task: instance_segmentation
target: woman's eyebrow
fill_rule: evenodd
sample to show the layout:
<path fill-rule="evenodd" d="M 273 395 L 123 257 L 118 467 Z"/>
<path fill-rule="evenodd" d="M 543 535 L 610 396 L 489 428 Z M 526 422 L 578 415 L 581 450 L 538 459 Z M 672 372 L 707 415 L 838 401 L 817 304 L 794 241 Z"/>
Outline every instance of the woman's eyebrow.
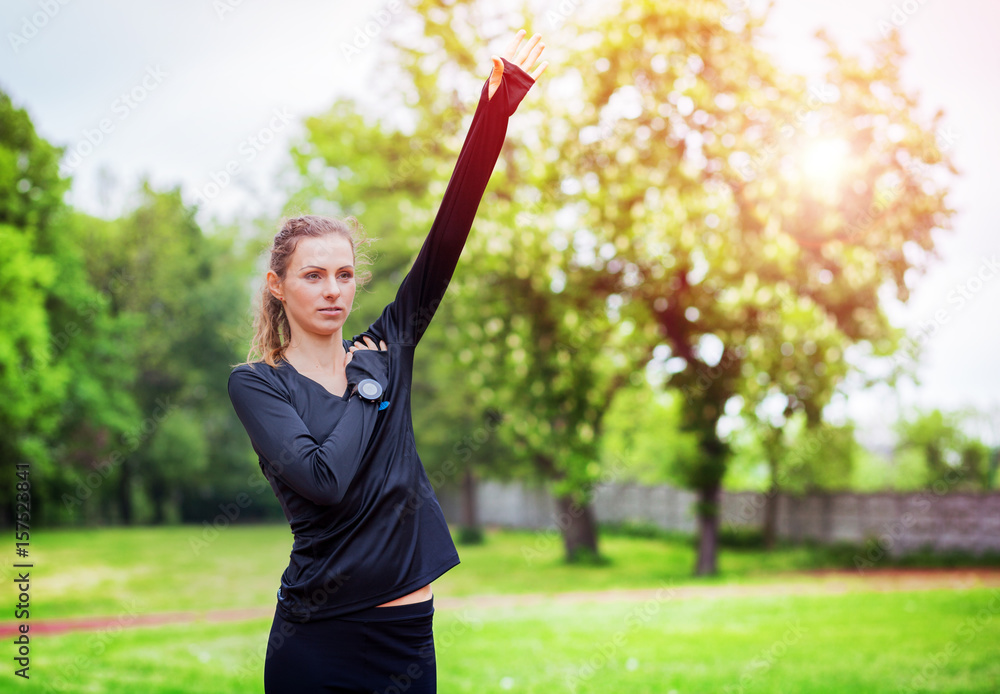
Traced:
<path fill-rule="evenodd" d="M 300 271 L 304 270 L 311 267 L 315 268 L 326 271 L 326 268 L 320 266 L 312 265 L 308 265 L 301 268 L 300 267 Z M 348 264 L 341 267 L 340 269 L 353 268 L 353 265 Z"/>

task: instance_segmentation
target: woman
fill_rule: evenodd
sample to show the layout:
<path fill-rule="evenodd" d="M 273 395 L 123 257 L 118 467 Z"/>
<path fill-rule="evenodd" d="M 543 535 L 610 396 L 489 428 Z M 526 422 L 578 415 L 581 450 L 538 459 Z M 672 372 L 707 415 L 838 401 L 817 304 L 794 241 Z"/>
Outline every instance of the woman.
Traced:
<path fill-rule="evenodd" d="M 393 300 L 367 330 L 348 341 L 341 335 L 357 289 L 357 245 L 351 225 L 337 219 L 309 216 L 288 220 L 274 239 L 254 341 L 247 361 L 234 367 L 227 382 L 231 401 L 248 434 L 264 474 L 280 502 L 294 536 L 289 565 L 282 575 L 264 663 L 265 692 L 436 692 L 436 666 L 432 629 L 433 610 L 432 581 L 459 563 L 458 554 L 415 447 L 409 400 L 414 350 L 445 293 L 505 138 L 508 119 L 548 63 L 544 62 L 529 74 L 545 47 L 537 34 L 522 46 L 526 32 L 521 29 L 493 65 L 440 208 L 420 252 Z"/>

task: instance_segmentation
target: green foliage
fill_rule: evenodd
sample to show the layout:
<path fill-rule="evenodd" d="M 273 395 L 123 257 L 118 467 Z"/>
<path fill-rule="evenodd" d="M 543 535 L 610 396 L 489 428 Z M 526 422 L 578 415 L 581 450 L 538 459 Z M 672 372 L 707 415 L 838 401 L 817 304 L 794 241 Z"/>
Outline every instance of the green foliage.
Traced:
<path fill-rule="evenodd" d="M 750 419 L 733 439 L 735 452 L 726 477 L 726 486 L 730 489 L 750 489 L 762 491 L 774 488 L 791 493 L 805 493 L 823 490 L 831 491 L 852 489 L 854 470 L 863 450 L 856 440 L 853 424 L 835 425 L 825 421 L 810 425 L 805 414 L 800 412 L 793 415 L 780 426 L 775 426 Z"/>
<path fill-rule="evenodd" d="M 459 530 L 458 535 L 456 540 L 458 544 L 465 545 L 480 545 L 486 542 L 486 536 L 481 526 L 462 526 Z"/>
<path fill-rule="evenodd" d="M 81 326 L 67 319 L 66 306 L 71 302 L 92 299 L 95 292 L 85 283 L 77 249 L 62 242 L 67 217 L 61 199 L 69 182 L 58 175 L 59 150 L 38 136 L 26 112 L 13 106 L 8 95 L 0 91 L 0 243 L 4 250 L 0 257 L 0 389 L 5 394 L 0 405 L 0 458 L 11 463 L 31 463 L 35 521 L 44 519 L 49 508 L 45 501 L 55 493 L 61 473 L 59 466 L 60 421 L 74 390 L 76 359 L 64 349 Z M 0 493 L 0 507 L 6 508 L 13 500 L 13 485 L 5 485 Z M 13 517 L 12 510 L 4 515 L 4 523 Z"/>
<path fill-rule="evenodd" d="M 597 553 L 585 546 L 579 546 L 571 553 L 566 556 L 565 560 L 567 564 L 579 566 L 599 567 L 609 565 L 612 561 L 605 555 Z"/>
<path fill-rule="evenodd" d="M 719 529 L 719 533 L 718 540 L 720 547 L 739 549 L 754 549 L 756 550 L 765 548 L 765 539 L 762 531 L 758 529 L 737 528 L 732 526 L 726 526 Z"/>
<path fill-rule="evenodd" d="M 680 486 L 685 482 L 678 473 L 682 468 L 684 460 L 695 460 L 698 455 L 696 438 L 690 433 L 681 431 L 683 399 L 676 391 L 657 391 L 646 382 L 640 386 L 627 387 L 618 392 L 605 416 L 602 450 L 606 466 L 611 467 L 612 463 L 620 461 L 621 476 L 645 484 L 657 484 L 668 483 Z"/>
<path fill-rule="evenodd" d="M 852 344 L 877 357 L 891 354 L 901 337 L 884 316 L 877 293 L 887 284 L 907 299 L 906 273 L 923 263 L 903 246 L 933 249 L 932 229 L 948 229 L 947 180 L 954 169 L 934 134 L 944 114 L 921 120 L 898 77 L 903 51 L 896 35 L 871 47 L 872 61 L 843 55 L 827 36 L 828 70 L 818 86 L 778 69 L 760 45 L 767 16 L 717 0 L 695 4 L 672 0 L 629 0 L 561 18 L 556 38 L 563 54 L 529 96 L 530 110 L 517 114 L 451 291 L 447 317 L 458 329 L 447 344 L 465 369 L 463 401 L 474 420 L 487 406 L 502 411 L 509 422 L 497 435 L 514 473 L 556 481 L 555 494 L 584 495 L 607 472 L 601 444 L 608 404 L 620 389 L 643 384 L 643 368 L 659 345 L 667 354 L 658 360 L 664 385 L 683 394 L 676 448 L 663 456 L 672 476 L 699 491 L 709 521 L 733 448 L 718 435 L 718 421 L 728 409 L 754 416 L 766 400 L 781 397 L 786 414 L 803 413 L 812 428 L 850 367 L 845 355 Z M 333 185 L 335 200 L 365 200 L 366 209 L 406 210 L 399 218 L 428 220 L 428 182 L 448 168 L 477 83 L 489 69 L 476 50 L 482 40 L 515 31 L 524 20 L 517 11 L 476 1 L 448 4 L 426 0 L 412 5 L 419 28 L 393 37 L 400 78 L 392 86 L 406 97 L 407 133 L 363 120 L 352 106 L 333 111 L 308 153 L 324 162 L 314 169 L 303 159 L 299 169 Z M 811 428 L 844 455 L 798 466 L 803 488 L 843 485 L 853 455 L 850 432 Z M 387 179 L 385 165 L 358 152 L 359 133 L 368 133 L 374 157 L 407 164 L 407 175 Z M 398 190 L 416 200 L 409 206 L 393 197 Z"/>
<path fill-rule="evenodd" d="M 27 115 L 0 93 L 0 241 L 6 251 L 0 259 L 0 382 L 6 396 L 0 406 L 0 451 L 5 459 L 32 462 L 33 524 L 123 522 L 203 517 L 204 505 L 215 506 L 247 488 L 251 458 L 243 430 L 233 420 L 224 385 L 245 314 L 244 276 L 250 264 L 233 230 L 220 229 L 216 237 L 205 237 L 177 191 L 157 192 L 145 183 L 137 193 L 134 208 L 118 220 L 99 219 L 67 208 L 60 202 L 69 182 L 58 177 L 59 150 L 36 136 Z M 261 501 L 248 515 L 266 515 L 271 504 Z M 0 500 L 9 504 L 9 487 Z"/>
<path fill-rule="evenodd" d="M 572 29 L 587 37 L 563 64 L 561 90 L 538 137 L 552 150 L 550 188 L 566 192 L 556 204 L 575 210 L 575 227 L 563 233 L 564 242 L 608 251 L 592 259 L 592 267 L 604 269 L 623 314 L 641 307 L 652 316 L 653 338 L 670 349 L 662 362 L 668 385 L 686 397 L 681 429 L 698 439 L 698 458 L 679 457 L 677 474 L 701 494 L 706 521 L 711 522 L 715 494 L 727 468 L 732 447 L 718 437 L 718 419 L 731 408 L 752 415 L 768 397 L 781 397 L 786 413 L 803 412 L 813 425 L 850 366 L 844 355 L 857 342 L 871 355 L 891 354 L 901 335 L 889 325 L 877 295 L 884 285 L 894 286 L 901 300 L 909 295 L 904 275 L 919 255 L 902 252 L 906 245 L 931 250 L 933 228 L 948 228 L 947 174 L 955 172 L 935 137 L 942 113 L 923 123 L 916 112 L 916 99 L 902 88 L 898 73 L 903 54 L 897 36 L 873 46 L 870 64 L 843 54 L 824 35 L 830 65 L 821 85 L 810 87 L 802 76 L 781 72 L 759 46 L 766 15 L 721 2 L 694 3 L 640 0 L 608 4 L 599 20 Z M 816 177 L 817 168 L 830 172 L 835 165 L 839 175 Z M 825 158 L 820 168 L 808 159 L 818 153 Z M 823 153 L 842 148 L 841 160 Z M 804 484 L 830 483 L 815 477 Z"/>
<path fill-rule="evenodd" d="M 947 413 L 935 409 L 928 411 L 914 411 L 900 421 L 896 427 L 899 438 L 896 450 L 897 460 L 909 473 L 906 479 L 896 479 L 908 488 L 921 489 L 944 483 L 949 489 L 959 491 L 976 491 L 988 489 L 990 450 L 983 442 L 966 433 L 963 425 L 967 423 L 968 417 L 967 413 Z"/>

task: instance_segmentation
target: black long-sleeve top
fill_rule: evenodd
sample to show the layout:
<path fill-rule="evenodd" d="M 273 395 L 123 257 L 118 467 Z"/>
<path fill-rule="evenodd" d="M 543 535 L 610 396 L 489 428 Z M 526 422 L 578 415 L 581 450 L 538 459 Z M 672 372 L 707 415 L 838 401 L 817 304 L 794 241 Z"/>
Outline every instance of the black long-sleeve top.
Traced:
<path fill-rule="evenodd" d="M 229 375 L 228 390 L 234 409 L 247 431 L 261 469 L 280 502 L 294 537 L 289 564 L 281 576 L 277 605 L 284 619 L 295 622 L 340 615 L 386 603 L 424 586 L 461 562 L 442 512 L 416 449 L 409 404 L 414 350 L 447 289 L 505 138 L 508 120 L 534 82 L 529 75 L 505 58 L 502 82 L 490 100 L 486 80 L 473 119 L 438 212 L 419 253 L 393 299 L 366 331 L 344 342 L 345 351 L 364 334 L 386 343 L 387 350 L 356 350 L 346 369 L 349 385 L 344 394 L 337 396 L 281 359 L 276 369 L 261 361 L 236 366 Z M 375 379 L 385 388 L 378 402 L 367 401 L 351 390 L 364 377 Z"/>

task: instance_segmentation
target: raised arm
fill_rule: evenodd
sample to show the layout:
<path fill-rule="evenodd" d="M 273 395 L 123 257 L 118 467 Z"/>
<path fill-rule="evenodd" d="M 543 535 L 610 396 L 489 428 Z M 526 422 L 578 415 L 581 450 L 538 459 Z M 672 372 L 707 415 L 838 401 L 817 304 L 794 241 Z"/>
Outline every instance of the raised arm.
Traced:
<path fill-rule="evenodd" d="M 334 505 L 341 501 L 357 472 L 374 427 L 379 405 L 356 396 L 350 397 L 344 412 L 331 433 L 324 441 L 316 441 L 288 399 L 262 377 L 248 371 L 237 369 L 230 373 L 228 388 L 231 401 L 255 448 L 266 460 L 274 474 L 302 496 L 319 505 Z"/>
<path fill-rule="evenodd" d="M 371 326 L 372 334 L 390 340 L 416 345 L 427 327 L 445 293 L 467 239 L 475 216 L 505 139 L 508 120 L 548 63 L 542 63 L 531 76 L 526 71 L 538 58 L 544 48 L 537 35 L 525 46 L 517 50 L 524 33 L 519 32 L 502 57 L 494 56 L 494 70 L 483 86 L 475 114 L 435 219 L 413 265 L 401 283 L 394 299 Z"/>

